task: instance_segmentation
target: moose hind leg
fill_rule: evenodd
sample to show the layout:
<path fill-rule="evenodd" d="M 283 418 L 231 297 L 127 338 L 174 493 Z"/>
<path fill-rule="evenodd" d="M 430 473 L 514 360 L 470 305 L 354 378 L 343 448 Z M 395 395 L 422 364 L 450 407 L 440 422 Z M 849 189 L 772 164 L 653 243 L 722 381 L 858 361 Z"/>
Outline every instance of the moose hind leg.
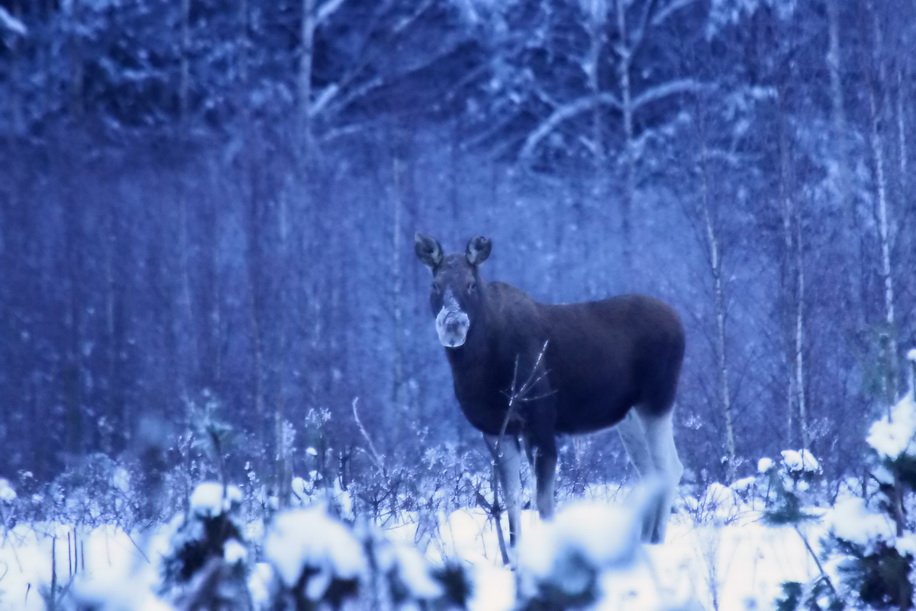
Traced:
<path fill-rule="evenodd" d="M 520 534 L 520 522 L 521 490 L 520 475 L 521 463 L 520 459 L 521 453 L 517 437 L 511 435 L 497 436 L 484 435 L 485 440 L 496 462 L 499 482 L 502 487 L 509 523 L 510 547 L 516 548 Z"/>
<path fill-rule="evenodd" d="M 645 430 L 643 424 L 632 409 L 623 420 L 616 427 L 627 454 L 640 478 L 652 477 L 655 469 L 651 456 Z M 651 541 L 656 528 L 658 511 L 652 510 L 649 515 L 644 516 L 641 535 L 643 541 Z"/>
<path fill-rule="evenodd" d="M 631 410 L 627 415 L 617 426 L 617 430 L 629 458 L 640 477 L 647 477 L 654 469 L 644 428 L 636 414 Z"/>
<path fill-rule="evenodd" d="M 655 470 L 663 480 L 664 492 L 654 520 L 654 527 L 648 539 L 653 543 L 659 543 L 664 541 L 667 523 L 673 503 L 684 469 L 677 452 L 674 440 L 673 429 L 673 411 L 669 412 L 661 416 L 645 416 L 641 418 L 645 429 L 649 452 Z"/>

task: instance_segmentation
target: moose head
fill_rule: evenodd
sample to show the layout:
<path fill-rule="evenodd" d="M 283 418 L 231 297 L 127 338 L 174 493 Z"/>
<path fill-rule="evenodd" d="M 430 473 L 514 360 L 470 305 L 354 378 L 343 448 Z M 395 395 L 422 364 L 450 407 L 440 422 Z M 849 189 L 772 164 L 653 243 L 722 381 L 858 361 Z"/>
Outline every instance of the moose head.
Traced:
<path fill-rule="evenodd" d="M 464 345 L 474 325 L 483 315 L 482 298 L 483 288 L 478 269 L 479 265 L 488 258 L 491 251 L 491 240 L 480 235 L 469 240 L 464 254 L 444 255 L 441 245 L 433 238 L 417 233 L 415 237 L 415 251 L 418 257 L 431 271 L 433 276 L 430 295 L 431 312 L 436 316 L 436 328 L 440 343 L 446 348 L 457 349 Z"/>

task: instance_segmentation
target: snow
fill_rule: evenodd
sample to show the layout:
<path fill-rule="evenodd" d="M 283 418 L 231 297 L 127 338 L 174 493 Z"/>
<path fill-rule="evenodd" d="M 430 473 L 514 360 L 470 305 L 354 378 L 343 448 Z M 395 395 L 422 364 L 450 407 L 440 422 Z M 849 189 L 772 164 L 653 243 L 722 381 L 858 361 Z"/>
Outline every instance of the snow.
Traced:
<path fill-rule="evenodd" d="M 911 557 L 916 558 L 916 533 L 909 533 L 896 539 L 895 546 L 898 551 L 901 555 L 908 555 Z"/>
<path fill-rule="evenodd" d="M 235 564 L 244 562 L 248 554 L 247 549 L 235 538 L 229 540 L 224 544 L 223 557 L 226 562 L 230 564 Z"/>
<path fill-rule="evenodd" d="M 816 474 L 820 472 L 820 464 L 813 454 L 808 450 L 803 449 L 801 450 L 785 450 L 781 452 L 782 459 L 787 468 L 790 472 L 795 474 L 802 473 Z"/>
<path fill-rule="evenodd" d="M 8 480 L 0 477 L 0 501 L 10 503 L 14 501 L 17 497 L 15 490 L 13 489 Z"/>
<path fill-rule="evenodd" d="M 264 609 L 269 608 L 270 604 L 271 587 L 274 577 L 274 571 L 271 565 L 265 562 L 259 562 L 254 565 L 248 578 L 248 587 L 252 600 L 255 609 Z"/>
<path fill-rule="evenodd" d="M 735 519 L 742 509 L 742 501 L 734 489 L 717 482 L 713 482 L 707 488 L 695 505 L 695 509 L 703 516 L 719 522 L 727 522 Z"/>
<path fill-rule="evenodd" d="M 916 363 L 916 348 L 913 348 L 908 351 L 906 355 L 907 360 Z"/>
<path fill-rule="evenodd" d="M 759 460 L 757 466 L 757 471 L 761 474 L 765 473 L 771 469 L 775 463 L 771 458 L 765 457 Z"/>
<path fill-rule="evenodd" d="M 831 511 L 827 513 L 825 520 L 828 530 L 834 534 L 837 538 L 845 540 L 867 549 L 871 548 L 880 541 L 893 541 L 895 536 L 895 528 L 888 516 L 870 511 L 865 505 L 864 500 L 858 497 L 849 497 L 839 501 Z"/>
<path fill-rule="evenodd" d="M 890 418 L 884 416 L 872 424 L 867 437 L 867 442 L 881 457 L 894 461 L 898 459 L 905 453 L 916 453 L 916 403 L 912 395 L 907 395 L 891 408 Z"/>
<path fill-rule="evenodd" d="M 0 609 L 14 608 L 26 610 L 46 608 L 39 592 L 51 583 L 52 545 L 56 550 L 56 568 L 58 583 L 67 583 L 71 576 L 68 556 L 67 535 L 79 541 L 81 548 L 80 561 L 85 560 L 85 567 L 80 563 L 72 585 L 74 593 L 90 607 L 93 601 L 105 601 L 104 609 L 119 610 L 154 610 L 170 608 L 152 593 L 158 578 L 154 567 L 140 554 L 139 549 L 146 547 L 151 558 L 155 548 L 151 538 L 144 543 L 144 537 L 137 533 L 130 534 L 115 525 L 102 525 L 90 530 L 58 523 L 21 523 L 8 530 L 0 540 Z"/>
<path fill-rule="evenodd" d="M 2 28 L 23 36 L 27 35 L 28 31 L 24 23 L 15 17 L 2 6 L 0 6 L 0 28 Z"/>
<path fill-rule="evenodd" d="M 214 517 L 229 511 L 233 506 L 241 503 L 243 499 L 242 492 L 237 486 L 231 485 L 224 487 L 222 483 L 210 481 L 198 484 L 191 495 L 190 502 L 191 513 L 204 517 Z"/>
<path fill-rule="evenodd" d="M 130 474 L 124 467 L 117 467 L 112 474 L 112 484 L 121 492 L 127 494 L 130 490 Z"/>
<path fill-rule="evenodd" d="M 732 490 L 738 493 L 747 494 L 752 491 L 757 482 L 757 478 L 753 476 L 748 476 L 750 477 L 741 478 L 733 482 L 729 487 Z"/>
<path fill-rule="evenodd" d="M 783 580 L 807 580 L 818 572 L 794 529 L 768 527 L 761 522 L 759 513 L 744 505 L 735 505 L 736 518 L 727 523 L 685 510 L 672 515 L 665 544 L 647 546 L 635 545 L 630 526 L 638 514 L 624 504 L 561 500 L 555 521 L 543 524 L 534 510 L 523 511 L 519 562 L 543 575 L 556 567 L 538 541 L 559 550 L 579 550 L 601 567 L 600 586 L 603 596 L 599 609 L 713 608 L 714 598 L 721 609 L 770 608 Z M 474 584 L 469 609 L 488 611 L 512 610 L 515 596 L 515 573 L 502 566 L 493 523 L 481 509 L 465 508 L 440 516 L 429 547 L 422 555 L 414 547 L 421 519 L 407 513 L 383 533 L 393 546 L 390 559 L 402 580 L 418 598 L 431 597 L 438 590 L 421 558 L 435 565 L 447 561 L 465 565 Z M 256 608 L 264 608 L 276 580 L 291 585 L 306 565 L 319 570 L 306 591 L 313 599 L 320 596 L 332 576 L 357 577 L 367 569 L 361 544 L 342 522 L 328 516 L 323 505 L 280 513 L 268 528 L 263 547 L 267 562 L 254 564 L 247 581 Z M 73 585 L 82 596 L 104 598 L 112 609 L 161 609 L 164 603 L 155 596 L 157 566 L 146 561 L 157 558 L 167 545 L 168 527 L 162 527 L 156 535 L 129 534 L 110 525 L 79 535 L 86 540 L 86 571 Z M 0 584 L 0 607 L 13 601 L 22 609 L 43 609 L 37 589 L 50 582 L 50 535 L 64 533 L 72 527 L 57 524 L 35 525 L 20 524 L 0 543 L 0 565 L 10 569 Z M 829 524 L 845 536 L 866 540 L 892 532 L 882 518 L 860 507 L 841 506 Z M 224 559 L 237 562 L 248 552 L 242 544 L 231 540 L 224 547 Z M 67 555 L 60 536 L 57 541 L 58 576 L 67 576 Z M 815 546 L 827 523 L 805 525 L 808 540 Z M 260 520 L 245 525 L 252 541 L 259 541 Z M 607 499 L 622 498 L 616 487 L 593 495 Z M 728 489 L 720 485 L 709 488 L 704 495 L 716 499 Z M 901 551 L 916 548 L 916 541 L 902 539 L 896 542 Z"/>
<path fill-rule="evenodd" d="M 269 528 L 264 545 L 265 556 L 275 568 L 282 582 L 288 587 L 293 587 L 306 567 L 318 570 L 318 574 L 308 582 L 306 594 L 313 600 L 318 600 L 334 577 L 346 579 L 356 578 L 366 570 L 366 564 L 360 544 L 344 525 L 327 515 L 325 507 L 320 503 L 309 508 L 290 510 L 279 514 Z"/>
<path fill-rule="evenodd" d="M 544 523 L 522 537 L 519 552 L 520 567 L 536 577 L 547 578 L 562 568 L 561 564 L 571 557 L 581 557 L 592 565 L 604 567 L 621 567 L 633 563 L 638 546 L 640 529 L 635 511 L 618 506 L 586 501 L 579 501 L 569 505 L 560 511 L 553 522 Z"/>
<path fill-rule="evenodd" d="M 432 599 L 442 595 L 442 586 L 431 578 L 427 562 L 414 546 L 403 544 L 396 544 L 391 547 L 393 554 L 393 564 L 397 566 L 399 576 L 403 584 L 415 599 Z"/>

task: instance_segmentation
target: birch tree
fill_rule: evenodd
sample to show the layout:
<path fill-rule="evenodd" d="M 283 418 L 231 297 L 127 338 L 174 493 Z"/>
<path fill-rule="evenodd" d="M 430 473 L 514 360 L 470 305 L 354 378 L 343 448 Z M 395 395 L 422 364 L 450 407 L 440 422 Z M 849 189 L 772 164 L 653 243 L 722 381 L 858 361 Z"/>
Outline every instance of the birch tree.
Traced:
<path fill-rule="evenodd" d="M 882 286 L 884 328 L 882 336 L 886 373 L 885 389 L 887 405 L 892 405 L 896 398 L 898 379 L 898 348 L 893 265 L 891 255 L 893 237 L 891 230 L 892 225 L 888 186 L 888 172 L 886 156 L 887 143 L 885 129 L 887 112 L 885 96 L 879 97 L 878 84 L 888 82 L 883 56 L 884 46 L 883 30 L 873 2 L 868 2 L 872 51 L 873 70 L 866 70 L 866 94 L 868 99 L 869 143 L 871 150 L 874 175 L 875 216 L 879 249 L 879 270 Z"/>

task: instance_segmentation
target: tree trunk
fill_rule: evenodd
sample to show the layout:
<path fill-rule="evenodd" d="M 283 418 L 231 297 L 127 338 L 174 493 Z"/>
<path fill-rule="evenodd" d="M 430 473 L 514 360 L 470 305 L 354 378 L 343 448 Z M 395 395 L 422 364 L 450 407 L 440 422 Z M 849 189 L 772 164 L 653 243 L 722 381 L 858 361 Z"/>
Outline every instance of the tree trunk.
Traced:
<path fill-rule="evenodd" d="M 187 119 L 189 104 L 190 60 L 189 58 L 190 50 L 190 29 L 189 25 L 190 15 L 190 0 L 181 0 L 180 39 L 180 65 L 179 88 L 178 96 L 179 100 L 179 121 L 180 125 L 184 125 Z"/>
<path fill-rule="evenodd" d="M 906 112 L 907 108 L 905 98 L 905 90 L 907 82 L 904 78 L 902 69 L 898 67 L 897 72 L 896 104 L 898 153 L 899 189 L 901 201 L 906 202 L 909 196 L 908 155 L 908 148 L 906 122 Z"/>
<path fill-rule="evenodd" d="M 302 0 L 301 5 L 302 12 L 300 26 L 300 51 L 297 90 L 298 88 L 298 106 L 299 131 L 301 142 L 301 148 L 304 160 L 311 153 L 312 143 L 312 130 L 310 112 L 310 107 L 312 95 L 312 79 L 314 48 L 314 38 L 316 23 L 315 0 Z"/>
<path fill-rule="evenodd" d="M 896 334 L 895 295 L 891 254 L 890 215 L 887 186 L 887 179 L 884 136 L 882 128 L 882 110 L 877 100 L 874 81 L 869 79 L 867 90 L 870 118 L 869 144 L 872 150 L 875 176 L 876 202 L 876 212 L 880 253 L 880 274 L 883 286 L 884 319 L 886 338 L 886 400 L 888 405 L 892 405 L 896 397 L 897 387 L 897 358 L 898 350 Z M 877 49 L 881 48 L 881 31 L 872 6 L 874 41 Z M 874 53 L 879 66 L 879 79 L 884 83 L 882 64 L 879 54 Z"/>
<path fill-rule="evenodd" d="M 701 169 L 702 179 L 702 213 L 710 270 L 714 285 L 714 304 L 716 323 L 716 340 L 715 345 L 719 401 L 725 432 L 725 465 L 727 482 L 734 481 L 736 476 L 736 450 L 730 384 L 729 380 L 730 376 L 727 348 L 727 308 L 721 261 L 721 252 L 718 231 L 712 215 L 705 153 L 704 149 Z"/>
<path fill-rule="evenodd" d="M 403 317 L 401 302 L 403 281 L 400 260 L 401 251 L 403 247 L 401 237 L 402 187 L 403 162 L 396 157 L 393 161 L 393 191 L 391 201 L 392 208 L 391 219 L 391 242 L 390 267 L 392 278 L 390 294 L 393 323 L 394 341 L 392 393 L 391 399 L 397 411 L 405 407 L 403 392 L 404 361 L 403 348 Z"/>
<path fill-rule="evenodd" d="M 805 283 L 803 253 L 803 235 L 801 213 L 793 193 L 794 184 L 787 126 L 780 121 L 779 139 L 780 174 L 779 195 L 782 201 L 783 263 L 783 291 L 787 301 L 783 318 L 788 356 L 787 395 L 787 442 L 791 447 L 797 442 L 794 433 L 797 426 L 798 439 L 803 449 L 809 449 L 804 358 L 805 294 Z"/>
<path fill-rule="evenodd" d="M 632 56 L 628 43 L 629 35 L 626 14 L 628 3 L 623 0 L 615 0 L 618 34 L 621 41 L 618 49 L 619 61 L 618 72 L 624 141 L 623 159 L 624 163 L 624 180 L 620 211 L 621 217 L 621 226 L 622 258 L 625 275 L 629 275 L 633 268 L 633 259 L 631 218 L 635 195 L 635 169 L 634 146 L 633 107 L 630 73 Z"/>
<path fill-rule="evenodd" d="M 805 280 L 803 254 L 803 240 L 801 216 L 801 212 L 793 206 L 795 223 L 795 277 L 796 283 L 795 292 L 794 354 L 796 403 L 798 411 L 798 420 L 801 443 L 804 450 L 810 449 L 810 443 L 807 414 L 804 354 L 804 340 L 805 312 L 804 308 L 805 292 Z"/>
<path fill-rule="evenodd" d="M 591 0 L 590 9 L 590 45 L 588 57 L 588 81 L 590 93 L 595 97 L 601 92 L 600 73 L 601 58 L 604 47 L 606 22 L 607 16 L 604 0 Z M 601 104 L 595 104 L 592 111 L 592 135 L 594 150 L 594 173 L 593 196 L 600 206 L 607 194 L 607 157 L 604 139 L 603 110 Z"/>

